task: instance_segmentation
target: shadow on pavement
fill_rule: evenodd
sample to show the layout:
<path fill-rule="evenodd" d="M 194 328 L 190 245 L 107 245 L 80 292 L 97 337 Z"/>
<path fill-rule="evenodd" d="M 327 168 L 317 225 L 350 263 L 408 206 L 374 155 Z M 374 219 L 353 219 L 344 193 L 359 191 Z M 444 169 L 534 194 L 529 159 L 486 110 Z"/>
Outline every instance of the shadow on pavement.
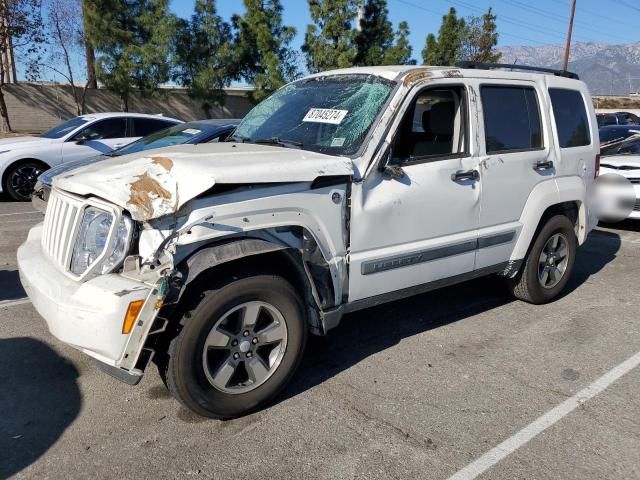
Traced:
<path fill-rule="evenodd" d="M 27 296 L 23 288 L 19 278 L 19 274 L 17 270 L 0 270 L 0 301 L 20 299 Z"/>
<path fill-rule="evenodd" d="M 276 401 L 280 401 L 297 395 L 329 379 L 372 355 L 395 345 L 404 339 L 487 311 L 514 301 L 508 294 L 501 278 L 493 276 L 479 279 L 354 313 L 344 317 L 340 325 L 325 338 L 312 337 L 299 370 L 291 384 Z M 621 245 L 620 236 L 607 232 L 597 232 L 579 249 L 574 270 L 564 295 L 568 295 L 613 260 Z"/>
<path fill-rule="evenodd" d="M 562 294 L 561 298 L 571 293 L 581 285 L 587 281 L 589 277 L 599 272 L 609 263 L 615 259 L 617 253 L 621 247 L 622 243 L 620 236 L 616 233 L 602 230 L 594 230 L 589 236 L 587 240 L 578 250 L 574 270 L 572 276 Z"/>
<path fill-rule="evenodd" d="M 79 414 L 81 404 L 81 394 L 76 381 L 79 373 L 74 366 L 44 343 L 33 338 L 20 337 L 0 340 L 0 479 L 6 479 L 16 474 L 33 463 L 53 445 Z"/>

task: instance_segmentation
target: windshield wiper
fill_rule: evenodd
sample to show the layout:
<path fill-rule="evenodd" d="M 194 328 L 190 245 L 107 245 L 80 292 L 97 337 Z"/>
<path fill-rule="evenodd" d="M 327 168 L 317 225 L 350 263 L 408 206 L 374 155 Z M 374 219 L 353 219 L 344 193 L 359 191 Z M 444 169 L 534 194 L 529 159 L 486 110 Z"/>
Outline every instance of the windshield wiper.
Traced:
<path fill-rule="evenodd" d="M 243 137 L 234 135 L 232 135 L 225 140 L 225 142 L 245 143 L 249 143 L 251 139 L 247 137 Z"/>
<path fill-rule="evenodd" d="M 253 141 L 253 143 L 260 144 L 275 145 L 289 148 L 293 147 L 298 148 L 303 148 L 303 143 L 298 142 L 290 140 L 282 139 L 278 137 L 272 137 L 270 138 L 258 139 Z"/>
<path fill-rule="evenodd" d="M 114 150 L 107 152 L 103 153 L 104 156 L 109 156 L 111 157 L 120 156 L 123 154 L 115 150 Z"/>

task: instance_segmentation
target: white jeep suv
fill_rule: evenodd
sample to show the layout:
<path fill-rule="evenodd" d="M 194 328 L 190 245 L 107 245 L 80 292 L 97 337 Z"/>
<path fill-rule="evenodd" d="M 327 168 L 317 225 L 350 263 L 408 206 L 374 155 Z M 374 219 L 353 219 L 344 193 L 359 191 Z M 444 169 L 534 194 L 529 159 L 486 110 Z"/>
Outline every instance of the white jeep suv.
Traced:
<path fill-rule="evenodd" d="M 537 304 L 553 300 L 568 283 L 577 250 L 595 223 L 584 198 L 597 173 L 598 135 L 596 119 L 587 87 L 568 72 L 533 73 L 471 64 L 464 68 L 406 66 L 344 69 L 313 75 L 287 85 L 251 110 L 227 143 L 179 146 L 105 160 L 55 177 L 44 223 L 33 228 L 18 252 L 19 271 L 26 290 L 54 336 L 93 357 L 113 376 L 135 385 L 153 357 L 172 394 L 193 412 L 210 417 L 231 418 L 262 407 L 286 385 L 303 355 L 308 332 L 322 336 L 338 325 L 343 314 L 483 275 L 502 274 L 515 297 Z"/>

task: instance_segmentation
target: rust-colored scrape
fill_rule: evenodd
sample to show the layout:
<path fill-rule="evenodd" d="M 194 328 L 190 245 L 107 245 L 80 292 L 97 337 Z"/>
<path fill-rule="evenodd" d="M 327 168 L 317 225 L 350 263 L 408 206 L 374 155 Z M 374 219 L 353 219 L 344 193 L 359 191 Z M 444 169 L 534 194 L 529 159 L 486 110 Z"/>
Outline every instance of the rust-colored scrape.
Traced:
<path fill-rule="evenodd" d="M 151 177 L 147 171 L 145 173 L 137 177 L 137 180 L 130 184 L 130 197 L 127 203 L 143 213 L 145 220 L 152 218 L 154 213 L 153 204 L 153 199 L 160 198 L 164 201 L 171 199 L 171 193 L 161 186 L 158 181 Z"/>
<path fill-rule="evenodd" d="M 404 78 L 403 82 L 405 86 L 411 86 L 417 82 L 427 78 L 431 77 L 432 75 L 431 71 L 427 69 L 416 70 L 411 72 Z"/>
<path fill-rule="evenodd" d="M 151 162 L 161 166 L 166 170 L 169 171 L 171 170 L 173 166 L 173 162 L 170 158 L 164 157 L 151 157 Z"/>
<path fill-rule="evenodd" d="M 460 70 L 455 69 L 451 69 L 449 70 L 444 70 L 443 73 L 444 76 L 450 78 L 462 78 L 463 76 L 462 72 L 460 72 Z"/>

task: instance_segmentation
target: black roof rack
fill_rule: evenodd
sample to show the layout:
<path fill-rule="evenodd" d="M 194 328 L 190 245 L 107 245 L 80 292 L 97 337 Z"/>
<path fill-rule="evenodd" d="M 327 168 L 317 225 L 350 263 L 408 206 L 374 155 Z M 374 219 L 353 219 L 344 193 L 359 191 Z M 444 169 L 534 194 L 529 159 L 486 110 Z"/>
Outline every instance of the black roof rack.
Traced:
<path fill-rule="evenodd" d="M 579 76 L 575 73 L 563 70 L 559 70 L 547 68 L 513 64 L 499 64 L 468 61 L 461 61 L 456 64 L 457 68 L 490 70 L 495 69 L 505 69 L 529 71 L 552 74 L 556 76 L 579 80 Z"/>

